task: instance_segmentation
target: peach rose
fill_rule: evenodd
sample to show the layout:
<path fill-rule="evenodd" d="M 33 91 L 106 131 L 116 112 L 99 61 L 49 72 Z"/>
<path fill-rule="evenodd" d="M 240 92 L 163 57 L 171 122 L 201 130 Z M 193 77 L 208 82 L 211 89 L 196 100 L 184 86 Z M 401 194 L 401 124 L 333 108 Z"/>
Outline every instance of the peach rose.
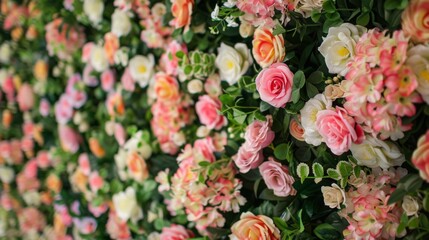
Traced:
<path fill-rule="evenodd" d="M 285 55 L 284 39 L 282 35 L 278 35 L 274 36 L 272 28 L 260 27 L 255 30 L 255 31 L 252 43 L 253 45 L 252 53 L 257 63 L 263 68 L 267 67 L 276 62 L 283 62 Z"/>
<path fill-rule="evenodd" d="M 33 90 L 30 84 L 24 83 L 19 89 L 17 97 L 17 101 L 19 105 L 20 110 L 23 111 L 27 111 L 31 109 L 33 107 L 34 103 L 34 95 Z"/>
<path fill-rule="evenodd" d="M 208 128 L 210 129 L 214 129 L 218 130 L 224 126 L 227 122 L 226 118 L 222 115 L 221 110 L 221 103 L 219 99 L 210 97 L 211 96 L 205 95 L 199 97 L 199 101 L 196 104 L 196 111 L 199 118 L 200 122 Z"/>
<path fill-rule="evenodd" d="M 194 0 L 172 0 L 172 2 L 171 11 L 174 18 L 172 22 L 175 28 L 178 28 L 185 27 L 185 32 L 189 30 L 189 27 L 191 22 L 191 18 L 194 2 Z"/>
<path fill-rule="evenodd" d="M 292 136 L 296 139 L 300 141 L 304 141 L 304 136 L 303 138 L 304 132 L 304 130 L 301 125 L 295 118 L 292 118 L 289 125 L 289 131 Z"/>
<path fill-rule="evenodd" d="M 162 101 L 175 101 L 179 99 L 179 88 L 178 83 L 176 79 L 164 73 L 160 72 L 155 75 L 155 82 L 154 87 L 155 93 L 158 99 Z"/>
<path fill-rule="evenodd" d="M 402 28 L 405 34 L 411 37 L 412 41 L 424 43 L 429 41 L 429 0 L 412 0 L 408 6 L 402 14 Z"/>
<path fill-rule="evenodd" d="M 45 183 L 47 188 L 52 191 L 56 193 L 59 193 L 61 191 L 62 185 L 61 179 L 56 175 L 54 174 L 50 174 L 47 178 Z"/>
<path fill-rule="evenodd" d="M 364 133 L 362 127 L 356 123 L 354 119 L 348 115 L 347 111 L 342 108 L 338 107 L 334 110 L 329 109 L 327 110 L 322 110 L 317 113 L 317 119 L 316 121 L 317 129 L 326 144 L 331 150 L 335 155 L 340 155 L 348 151 L 353 143 L 361 143 L 364 139 Z"/>
<path fill-rule="evenodd" d="M 425 135 L 421 136 L 418 141 L 416 150 L 413 153 L 412 158 L 412 162 L 419 171 L 422 178 L 428 182 L 429 182 L 429 131 L 427 131 Z"/>
<path fill-rule="evenodd" d="M 277 108 L 286 106 L 284 105 L 291 100 L 293 80 L 294 75 L 286 64 L 282 63 L 275 63 L 269 67 L 262 70 L 258 75 L 255 81 L 257 90 L 259 93 L 261 100 L 262 100 Z"/>
<path fill-rule="evenodd" d="M 48 76 L 48 69 L 49 71 L 48 64 L 43 60 L 38 60 L 35 64 L 33 68 L 33 73 L 35 77 L 38 81 L 46 81 Z"/>
<path fill-rule="evenodd" d="M 111 33 L 107 33 L 104 37 L 105 42 L 104 45 L 104 51 L 107 58 L 110 64 L 114 64 L 114 57 L 116 52 L 119 48 L 119 40 L 117 36 L 115 34 Z"/>
<path fill-rule="evenodd" d="M 107 103 L 107 108 L 109 115 L 113 117 L 117 115 L 121 116 L 124 115 L 125 111 L 125 107 L 122 96 L 118 93 L 110 93 L 107 99 L 106 105 Z"/>
<path fill-rule="evenodd" d="M 98 139 L 92 137 L 92 138 L 89 139 L 89 146 L 91 151 L 97 158 L 101 158 L 105 156 L 105 151 L 104 149 L 99 142 Z"/>
<path fill-rule="evenodd" d="M 148 178 L 149 174 L 145 160 L 135 151 L 134 151 L 128 155 L 127 161 L 128 171 L 131 177 L 135 180 L 139 182 L 142 182 Z"/>
<path fill-rule="evenodd" d="M 5 109 L 2 114 L 2 123 L 3 125 L 6 129 L 9 128 L 13 120 L 13 116 L 12 112 L 8 109 Z"/>
<path fill-rule="evenodd" d="M 232 234 L 230 235 L 231 239 L 236 240 L 240 240 L 244 239 L 249 240 L 273 240 L 280 239 L 280 232 L 274 224 L 273 220 L 268 217 L 263 215 L 259 215 L 255 216 L 252 212 L 245 212 L 247 213 L 242 213 L 239 221 L 233 224 L 231 228 Z"/>

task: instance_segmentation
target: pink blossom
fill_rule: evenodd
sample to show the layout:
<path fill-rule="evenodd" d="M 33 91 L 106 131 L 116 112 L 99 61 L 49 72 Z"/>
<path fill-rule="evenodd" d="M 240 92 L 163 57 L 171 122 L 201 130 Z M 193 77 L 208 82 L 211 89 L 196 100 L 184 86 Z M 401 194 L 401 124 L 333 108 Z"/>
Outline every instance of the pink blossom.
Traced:
<path fill-rule="evenodd" d="M 67 95 L 63 94 L 60 98 L 58 102 L 56 104 L 54 109 L 55 111 L 55 115 L 56 119 L 59 124 L 65 124 L 72 118 L 73 114 L 73 107 L 72 103 L 70 99 Z"/>
<path fill-rule="evenodd" d="M 73 220 L 74 224 L 81 234 L 89 234 L 94 233 L 97 227 L 97 223 L 95 219 L 93 219 L 95 218 L 85 217 L 80 219 L 78 218 L 74 218 Z"/>
<path fill-rule="evenodd" d="M 125 144 L 126 136 L 126 132 L 122 125 L 118 123 L 115 123 L 114 131 L 114 135 L 116 140 L 120 146 L 124 145 Z"/>
<path fill-rule="evenodd" d="M 213 74 L 207 78 L 204 84 L 204 89 L 210 97 L 217 98 L 222 92 L 220 76 L 217 74 Z"/>
<path fill-rule="evenodd" d="M 110 238 L 115 239 L 127 240 L 131 239 L 131 235 L 130 231 L 126 222 L 121 220 L 117 215 L 114 210 L 110 210 L 107 224 L 106 225 L 106 230 L 110 237 Z"/>
<path fill-rule="evenodd" d="M 91 64 L 87 63 L 83 71 L 83 82 L 88 86 L 94 87 L 98 85 L 98 79 L 92 75 L 94 69 Z"/>
<path fill-rule="evenodd" d="M 362 127 L 356 123 L 354 119 L 350 117 L 345 109 L 337 107 L 335 110 L 322 110 L 317 113 L 317 119 L 316 121 L 317 129 L 324 141 L 334 154 L 339 155 L 349 150 L 352 143 L 359 143 L 363 141 L 364 137 L 364 133 Z"/>
<path fill-rule="evenodd" d="M 36 178 L 28 178 L 24 172 L 22 172 L 18 174 L 16 178 L 16 182 L 18 187 L 18 191 L 21 193 L 22 193 L 33 190 L 38 190 L 40 187 L 40 181 Z"/>
<path fill-rule="evenodd" d="M 234 157 L 233 155 L 233 159 L 236 165 L 241 173 L 246 173 L 251 170 L 249 169 L 254 169 L 258 167 L 263 161 L 263 157 L 262 152 L 261 150 L 256 150 L 256 151 L 245 143 L 239 148 L 238 152 Z"/>
<path fill-rule="evenodd" d="M 88 176 L 90 174 L 91 170 L 91 166 L 89 160 L 88 154 L 84 153 L 81 153 L 78 158 L 78 161 L 79 167 L 84 174 Z"/>
<path fill-rule="evenodd" d="M 15 99 L 14 100 L 15 88 L 13 81 L 13 76 L 9 76 L 5 78 L 2 84 L 2 89 L 6 95 L 7 101 L 13 103 L 14 103 Z"/>
<path fill-rule="evenodd" d="M 57 18 L 45 26 L 46 33 L 45 36 L 48 51 L 50 56 L 56 55 L 59 58 L 63 60 L 70 59 L 72 54 L 76 52 L 85 42 L 85 36 L 81 27 L 70 26 L 66 23 L 60 18 Z"/>
<path fill-rule="evenodd" d="M 89 183 L 90 187 L 93 192 L 96 192 L 103 187 L 104 183 L 104 179 L 101 177 L 97 171 L 93 172 L 89 175 Z"/>
<path fill-rule="evenodd" d="M 42 231 L 46 224 L 46 220 L 44 215 L 37 209 L 33 207 L 28 207 L 30 208 L 24 208 L 19 214 L 18 212 L 18 217 L 20 229 L 23 233 L 28 233 L 31 231 Z"/>
<path fill-rule="evenodd" d="M 296 190 L 292 186 L 295 181 L 293 177 L 289 173 L 288 168 L 280 163 L 275 161 L 273 158 L 269 158 L 269 161 L 264 162 L 259 166 L 259 170 L 268 188 L 273 190 L 275 195 L 283 197 L 296 194 Z"/>
<path fill-rule="evenodd" d="M 64 0 L 63 3 L 64 8 L 70 11 L 73 11 L 74 9 L 73 4 L 74 0 Z"/>
<path fill-rule="evenodd" d="M 80 74 L 75 74 L 69 78 L 68 81 L 66 89 L 66 95 L 68 96 L 70 101 L 74 108 L 80 108 L 86 102 L 87 98 L 87 96 L 85 92 L 81 90 L 79 90 L 79 84 L 82 82 Z"/>
<path fill-rule="evenodd" d="M 6 192 L 4 192 L 1 194 L 0 201 L 0 206 L 6 210 L 8 211 L 13 209 L 13 200 L 14 200 L 10 194 Z"/>
<path fill-rule="evenodd" d="M 159 237 L 164 240 L 185 240 L 194 237 L 194 235 L 191 231 L 186 229 L 182 226 L 173 224 L 169 227 L 164 227 Z"/>
<path fill-rule="evenodd" d="M 267 121 L 254 120 L 251 124 L 247 126 L 246 131 L 244 137 L 245 140 L 249 149 L 253 149 L 257 151 L 268 146 L 274 139 L 275 135 L 273 131 L 271 129 L 272 122 L 272 118 L 271 116 L 267 116 Z"/>
<path fill-rule="evenodd" d="M 202 160 L 210 162 L 214 162 L 215 160 L 214 152 L 215 150 L 212 139 L 210 138 L 205 138 L 203 139 L 199 139 L 194 142 L 194 148 L 198 153 L 199 156 L 202 157 Z"/>
<path fill-rule="evenodd" d="M 89 42 L 85 44 L 82 49 L 82 62 L 86 63 L 87 62 L 89 61 L 93 47 L 95 44 L 93 42 Z"/>
<path fill-rule="evenodd" d="M 32 138 L 30 137 L 23 137 L 21 140 L 21 147 L 22 151 L 27 152 L 31 152 L 34 148 L 34 142 Z"/>
<path fill-rule="evenodd" d="M 114 73 L 112 70 L 108 69 L 109 70 L 105 70 L 101 75 L 101 85 L 103 90 L 107 92 L 112 91 L 116 80 L 115 77 Z"/>
<path fill-rule="evenodd" d="M 227 122 L 226 118 L 221 114 L 221 102 L 216 98 L 217 99 L 213 98 L 207 95 L 203 95 L 205 96 L 200 96 L 198 101 L 195 106 L 196 107 L 196 111 L 201 123 L 206 126 L 210 129 L 214 129 L 218 130 L 222 128 Z"/>
<path fill-rule="evenodd" d="M 46 151 L 39 151 L 36 158 L 37 164 L 39 168 L 45 169 L 50 166 L 52 161 L 51 160 L 48 152 Z"/>
<path fill-rule="evenodd" d="M 61 146 L 63 150 L 71 153 L 75 153 L 78 151 L 80 142 L 81 142 L 81 136 L 74 130 L 70 127 L 65 125 L 59 125 L 58 129 L 60 142 Z"/>
<path fill-rule="evenodd" d="M 19 105 L 20 110 L 23 111 L 27 111 L 31 109 L 33 107 L 34 103 L 34 95 L 33 90 L 30 84 L 26 83 L 25 83 L 19 88 L 17 96 L 17 101 Z"/>
<path fill-rule="evenodd" d="M 26 164 L 23 171 L 26 177 L 29 178 L 36 178 L 37 176 L 37 172 L 38 168 L 36 159 L 33 159 L 26 163 Z"/>
<path fill-rule="evenodd" d="M 48 100 L 44 99 L 43 98 L 40 102 L 39 109 L 39 113 L 44 117 L 48 116 L 50 109 L 50 104 Z"/>
<path fill-rule="evenodd" d="M 126 91 L 133 92 L 135 89 L 135 81 L 132 77 L 130 73 L 130 71 L 128 67 L 127 67 L 124 72 L 121 78 L 121 81 L 122 85 Z"/>
<path fill-rule="evenodd" d="M 284 105 L 291 100 L 292 88 L 294 74 L 290 70 L 286 64 L 282 63 L 275 63 L 269 67 L 262 70 L 258 75 L 255 81 L 257 90 L 259 92 L 261 100 L 262 100 L 277 108 L 286 106 Z"/>
<path fill-rule="evenodd" d="M 103 203 L 98 206 L 96 206 L 91 203 L 89 203 L 88 208 L 91 213 L 97 218 L 101 216 L 101 215 L 107 211 L 108 207 L 109 206 L 105 203 Z"/>
<path fill-rule="evenodd" d="M 186 45 L 182 44 L 183 45 L 179 44 L 176 40 L 172 40 L 168 45 L 166 53 L 162 55 L 161 60 L 161 65 L 164 69 L 167 74 L 175 76 L 177 75 L 178 65 L 178 60 L 176 54 L 179 51 L 183 51 L 186 55 L 187 51 Z"/>

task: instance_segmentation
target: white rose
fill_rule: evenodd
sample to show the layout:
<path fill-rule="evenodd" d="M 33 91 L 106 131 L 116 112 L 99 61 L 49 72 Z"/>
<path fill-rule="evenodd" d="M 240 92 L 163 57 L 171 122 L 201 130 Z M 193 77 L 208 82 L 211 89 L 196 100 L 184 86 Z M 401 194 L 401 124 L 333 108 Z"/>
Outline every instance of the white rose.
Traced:
<path fill-rule="evenodd" d="M 197 130 L 196 135 L 198 136 L 196 137 L 202 138 L 206 137 L 210 132 L 210 128 L 209 130 L 208 128 L 204 126 L 200 126 Z"/>
<path fill-rule="evenodd" d="M 429 105 L 429 46 L 422 45 L 418 45 L 408 50 L 408 57 L 406 63 L 413 71 L 417 78 L 418 84 L 417 90 L 422 96 L 425 102 Z"/>
<path fill-rule="evenodd" d="M 102 0 L 84 0 L 84 4 L 83 9 L 84 7 L 84 12 L 88 17 L 91 22 L 95 25 L 98 25 L 102 19 L 102 17 L 104 9 L 104 4 Z"/>
<path fill-rule="evenodd" d="M 332 104 L 332 101 L 326 98 L 326 96 L 322 94 L 318 94 L 313 98 L 308 101 L 300 111 L 301 115 L 301 124 L 304 129 L 304 133 L 303 135 L 305 142 L 312 145 L 317 146 L 321 144 L 323 140 L 317 129 L 316 121 L 317 119 L 317 114 L 319 111 L 331 108 Z"/>
<path fill-rule="evenodd" d="M 152 153 L 152 149 L 149 144 L 142 140 L 142 136 L 143 132 L 141 131 L 139 131 L 133 135 L 133 137 L 128 140 L 124 145 L 124 149 L 127 151 L 131 152 L 136 151 L 140 154 L 141 154 L 142 158 L 147 160 L 148 159 L 150 158 Z"/>
<path fill-rule="evenodd" d="M 297 4 L 296 5 L 295 11 L 300 13 L 305 17 L 307 18 L 311 16 L 312 12 L 321 12 L 324 0 L 299 0 Z"/>
<path fill-rule="evenodd" d="M 112 22 L 111 29 L 112 27 L 112 32 L 119 37 L 128 35 L 131 30 L 131 22 L 129 17 L 126 12 L 116 9 L 112 15 Z"/>
<path fill-rule="evenodd" d="M 92 66 L 96 71 L 101 72 L 102 72 L 108 68 L 109 64 L 107 57 L 104 50 L 101 46 L 95 45 L 92 48 L 90 58 L 90 62 Z"/>
<path fill-rule="evenodd" d="M 121 47 L 118 51 L 115 52 L 114 59 L 115 64 L 120 65 L 124 67 L 128 65 L 128 58 L 129 48 L 125 47 Z"/>
<path fill-rule="evenodd" d="M 402 207 L 403 209 L 408 216 L 417 215 L 418 212 L 420 208 L 420 206 L 416 199 L 408 195 L 407 195 L 403 198 Z"/>
<path fill-rule="evenodd" d="M 13 169 L 8 167 L 0 167 L 0 178 L 3 183 L 9 184 L 13 181 L 15 174 Z"/>
<path fill-rule="evenodd" d="M 5 63 L 5 64 L 9 63 L 11 55 L 12 52 L 11 47 L 9 43 L 5 42 L 0 47 L 0 62 Z"/>
<path fill-rule="evenodd" d="M 172 139 L 175 145 L 176 144 L 177 146 L 181 146 L 185 144 L 186 142 L 186 138 L 183 132 L 178 132 L 173 134 L 173 139 Z"/>
<path fill-rule="evenodd" d="M 143 213 L 141 208 L 138 205 L 134 188 L 130 187 L 129 187 L 124 191 L 126 192 L 120 192 L 114 195 L 113 196 L 113 203 L 118 217 L 124 221 L 128 221 L 128 219 L 132 219 L 130 220 L 135 223 L 136 222 L 143 217 Z"/>
<path fill-rule="evenodd" d="M 201 92 L 203 88 L 203 84 L 201 80 L 197 79 L 193 79 L 195 80 L 192 80 L 188 83 L 187 88 L 188 88 L 188 92 L 192 94 L 200 93 Z"/>
<path fill-rule="evenodd" d="M 245 38 L 249 37 L 254 34 L 255 28 L 251 23 L 244 21 L 240 23 L 239 29 L 239 33 L 241 37 Z"/>
<path fill-rule="evenodd" d="M 237 43 L 233 48 L 223 43 L 218 49 L 218 53 L 217 57 L 215 61 L 216 66 L 219 70 L 221 79 L 225 80 L 231 85 L 235 84 L 240 78 L 248 69 L 253 62 L 253 60 L 251 56 L 250 51 L 246 45 L 242 43 Z"/>
<path fill-rule="evenodd" d="M 337 74 L 344 76 L 346 75 L 349 69 L 347 67 L 347 63 L 350 59 L 354 57 L 355 53 L 355 47 L 356 43 L 366 30 L 364 27 L 348 23 L 344 23 L 338 27 L 331 27 L 326 37 L 319 48 L 320 53 L 325 57 L 325 61 L 330 73 Z"/>
<path fill-rule="evenodd" d="M 36 207 L 40 205 L 41 201 L 40 195 L 38 191 L 36 191 L 32 190 L 32 191 L 25 192 L 23 195 L 23 198 L 25 202 L 27 205 L 36 206 Z"/>
<path fill-rule="evenodd" d="M 129 65 L 130 73 L 133 79 L 139 83 L 139 84 L 142 88 L 147 86 L 152 78 L 154 70 L 155 63 L 153 55 L 149 55 L 148 57 L 137 55 L 130 60 Z"/>
<path fill-rule="evenodd" d="M 118 172 L 119 177 L 122 181 L 126 181 L 128 178 L 128 174 L 125 169 L 127 165 L 127 161 L 128 153 L 127 151 L 121 148 L 120 148 L 117 154 L 115 154 L 114 158 Z"/>
<path fill-rule="evenodd" d="M 151 11 L 154 17 L 158 19 L 160 19 L 166 14 L 167 10 L 166 6 L 164 5 L 166 4 L 160 3 L 156 3 L 151 9 Z"/>
<path fill-rule="evenodd" d="M 353 156 L 357 161 L 359 165 L 375 168 L 380 167 L 387 170 L 389 168 L 395 166 L 401 166 L 405 159 L 404 155 L 400 152 L 399 148 L 392 142 L 387 141 L 383 141 L 374 137 L 367 135 L 364 141 L 360 144 L 353 144 L 350 148 Z"/>
<path fill-rule="evenodd" d="M 150 240 L 161 240 L 160 238 L 160 234 L 157 232 L 153 232 L 149 234 L 147 239 Z"/>
<path fill-rule="evenodd" d="M 323 195 L 325 205 L 330 207 L 331 208 L 336 208 L 340 209 L 341 208 L 341 204 L 345 204 L 346 199 L 344 190 L 340 188 L 337 184 L 333 183 L 335 184 L 330 185 L 333 187 L 324 186 L 320 187 Z"/>

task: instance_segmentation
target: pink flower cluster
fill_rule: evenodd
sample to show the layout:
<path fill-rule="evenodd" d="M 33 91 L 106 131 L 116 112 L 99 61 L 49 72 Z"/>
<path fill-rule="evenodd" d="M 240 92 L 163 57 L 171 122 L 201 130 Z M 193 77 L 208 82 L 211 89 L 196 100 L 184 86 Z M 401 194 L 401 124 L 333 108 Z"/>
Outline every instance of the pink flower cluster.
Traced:
<path fill-rule="evenodd" d="M 239 9 L 245 13 L 255 15 L 255 21 L 251 23 L 256 26 L 262 25 L 272 27 L 275 25 L 273 18 L 275 14 L 275 10 L 279 11 L 284 15 L 287 10 L 293 10 L 295 7 L 293 0 L 238 0 L 236 4 Z"/>
<path fill-rule="evenodd" d="M 160 239 L 167 240 L 184 240 L 195 237 L 194 236 L 194 235 L 191 231 L 186 229 L 182 226 L 173 224 L 169 227 L 164 227 L 159 237 Z"/>
<path fill-rule="evenodd" d="M 267 116 L 267 120 L 265 121 L 256 120 L 246 128 L 245 137 L 245 142 L 239 149 L 237 155 L 233 156 L 233 160 L 241 173 L 246 173 L 252 169 L 256 168 L 264 161 L 262 153 L 262 149 L 270 145 L 273 140 L 275 136 L 274 132 L 271 130 L 272 120 L 272 116 Z"/>
<path fill-rule="evenodd" d="M 70 59 L 71 55 L 81 48 L 85 42 L 85 36 L 82 28 L 78 27 L 70 26 L 63 22 L 62 18 L 56 18 L 45 27 L 46 32 L 45 39 L 46 37 L 47 49 L 50 56 L 56 55 L 60 59 L 67 60 L 65 59 Z"/>
<path fill-rule="evenodd" d="M 222 227 L 225 223 L 225 219 L 220 212 L 239 212 L 241 206 L 245 204 L 246 200 L 240 193 L 242 186 L 241 181 L 234 177 L 235 173 L 231 162 L 220 161 L 216 162 L 214 152 L 218 152 L 223 149 L 225 141 L 220 137 L 208 137 L 195 141 L 194 146 L 186 145 L 182 153 L 178 156 L 179 168 L 173 176 L 169 184 L 166 172 L 160 172 L 156 179 L 162 186 L 159 190 L 165 191 L 170 189 L 169 196 L 172 198 L 165 200 L 172 215 L 176 215 L 177 211 L 184 209 L 187 215 L 188 221 L 195 222 L 197 230 L 205 236 L 207 227 Z M 203 161 L 210 165 L 206 169 L 202 169 L 200 165 Z"/>
<path fill-rule="evenodd" d="M 349 182 L 352 186 L 346 194 L 346 208 L 342 209 L 339 214 L 347 220 L 350 224 L 343 233 L 346 239 L 395 239 L 395 237 L 401 237 L 405 235 L 405 230 L 401 233 L 397 234 L 397 230 L 403 210 L 398 204 L 388 204 L 389 197 L 395 189 L 393 185 L 397 183 L 399 179 L 406 175 L 407 171 L 402 168 L 388 170 L 374 169 L 372 175 L 367 175 L 362 171 L 359 177 L 351 176 Z"/>
<path fill-rule="evenodd" d="M 355 47 L 356 55 L 347 65 L 350 69 L 346 76 L 345 89 L 345 94 L 346 102 L 344 106 L 357 122 L 363 126 L 365 131 L 384 139 L 390 138 L 396 140 L 403 137 L 403 131 L 409 130 L 411 126 L 402 123 L 401 117 L 405 116 L 410 117 L 416 113 L 415 103 L 420 103 L 422 100 L 420 95 L 415 91 L 418 85 L 417 79 L 410 67 L 405 64 L 409 43 L 409 39 L 405 37 L 402 31 L 395 31 L 391 37 L 374 28 L 360 38 Z"/>
<path fill-rule="evenodd" d="M 55 116 L 58 123 L 62 124 L 66 124 L 73 116 L 74 112 L 74 108 L 78 109 L 84 105 L 87 99 L 87 96 L 85 91 L 79 89 L 84 85 L 82 80 L 80 74 L 75 74 L 69 78 L 67 84 L 65 92 L 61 96 L 59 100 L 55 106 Z"/>

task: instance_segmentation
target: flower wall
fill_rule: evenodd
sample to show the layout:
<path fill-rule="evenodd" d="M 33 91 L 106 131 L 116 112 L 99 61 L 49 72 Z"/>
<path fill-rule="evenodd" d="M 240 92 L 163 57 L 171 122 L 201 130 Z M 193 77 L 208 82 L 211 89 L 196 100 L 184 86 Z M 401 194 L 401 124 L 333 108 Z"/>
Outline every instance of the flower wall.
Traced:
<path fill-rule="evenodd" d="M 429 0 L 270 0 L 152 0 L 69 0 L 59 1 L 37 0 L 2 0 L 1 4 L 0 61 L 0 239 L 145 239 L 149 240 L 202 239 L 427 239 L 429 235 L 429 51 Z"/>

